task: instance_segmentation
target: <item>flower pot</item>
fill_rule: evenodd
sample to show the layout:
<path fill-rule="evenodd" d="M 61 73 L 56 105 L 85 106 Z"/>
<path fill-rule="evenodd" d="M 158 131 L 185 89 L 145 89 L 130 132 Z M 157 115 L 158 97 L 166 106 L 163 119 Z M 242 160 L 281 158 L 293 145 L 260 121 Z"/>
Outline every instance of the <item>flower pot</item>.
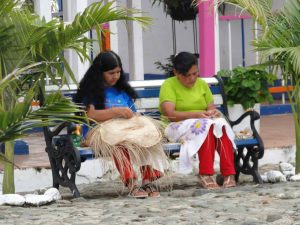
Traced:
<path fill-rule="evenodd" d="M 172 19 L 180 21 L 189 20 L 193 20 L 195 19 L 198 12 L 198 11 L 197 7 L 190 5 L 192 4 L 192 0 L 182 0 L 182 2 L 177 6 L 172 5 L 171 1 L 165 0 L 165 4 L 167 5 L 167 12 L 171 17 Z"/>
<path fill-rule="evenodd" d="M 229 118 L 233 121 L 234 121 L 240 117 L 241 115 L 245 113 L 245 111 L 242 106 L 241 104 L 234 104 L 234 106 L 228 106 L 228 108 Z M 241 123 L 233 127 L 234 132 L 237 134 L 242 134 L 248 131 L 251 131 L 250 122 L 250 118 L 249 116 L 242 120 Z M 255 127 L 259 134 L 260 130 L 260 120 L 256 120 L 255 123 Z M 260 113 L 260 104 L 258 103 L 254 105 L 254 110 Z"/>

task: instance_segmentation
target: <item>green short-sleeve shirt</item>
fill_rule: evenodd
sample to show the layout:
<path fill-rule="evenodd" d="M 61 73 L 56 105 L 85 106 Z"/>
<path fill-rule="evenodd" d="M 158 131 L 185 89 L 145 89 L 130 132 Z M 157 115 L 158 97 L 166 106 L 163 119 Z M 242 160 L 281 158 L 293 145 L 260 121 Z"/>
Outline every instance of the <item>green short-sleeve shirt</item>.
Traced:
<path fill-rule="evenodd" d="M 176 107 L 175 110 L 178 111 L 202 111 L 207 109 L 209 103 L 213 103 L 213 96 L 211 92 L 209 87 L 205 81 L 200 78 L 198 78 L 193 87 L 189 88 L 182 85 L 178 79 L 174 76 L 165 80 L 161 87 L 159 97 L 159 101 L 160 106 L 164 102 L 168 101 L 174 103 Z M 161 108 L 159 106 L 160 110 L 161 112 Z"/>

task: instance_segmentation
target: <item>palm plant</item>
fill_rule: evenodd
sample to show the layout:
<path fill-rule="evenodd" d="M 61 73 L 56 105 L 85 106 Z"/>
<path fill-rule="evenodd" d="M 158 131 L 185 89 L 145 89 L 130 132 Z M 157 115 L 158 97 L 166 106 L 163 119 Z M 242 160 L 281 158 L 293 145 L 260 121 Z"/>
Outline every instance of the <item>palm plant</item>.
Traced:
<path fill-rule="evenodd" d="M 249 13 L 260 25 L 260 34 L 258 38 L 252 41 L 255 50 L 261 53 L 262 62 L 268 62 L 273 67 L 274 71 L 281 71 L 281 73 L 286 85 L 290 84 L 295 87 L 292 90 L 288 88 L 288 96 L 292 109 L 295 126 L 296 142 L 296 173 L 300 173 L 300 49 L 300 37 L 299 33 L 300 27 L 300 16 L 299 12 L 300 4 L 300 0 L 293 0 L 285 1 L 284 7 L 274 13 L 272 9 L 273 0 L 216 0 L 217 4 L 226 3 L 236 6 Z"/>
<path fill-rule="evenodd" d="M 66 49 L 72 49 L 80 56 L 81 60 L 89 60 L 88 50 L 91 40 L 82 35 L 94 27 L 101 33 L 100 24 L 115 20 L 129 21 L 128 20 L 136 21 L 143 25 L 149 24 L 151 20 L 147 17 L 139 17 L 135 16 L 139 11 L 131 9 L 113 7 L 113 1 L 106 4 L 102 1 L 92 4 L 83 11 L 83 13 L 77 15 L 71 24 L 66 25 L 61 21 L 56 19 L 46 22 L 25 8 L 17 7 L 20 0 L 1 0 L 0 5 L 0 121 L 0 143 L 6 143 L 6 160 L 13 161 L 13 140 L 24 136 L 26 130 L 42 126 L 48 126 L 58 121 L 77 121 L 81 118 L 75 116 L 76 111 L 80 113 L 81 109 L 58 92 L 47 95 L 45 91 L 45 79 L 47 75 L 53 84 L 62 85 L 67 82 L 65 72 L 67 72 L 74 83 L 77 83 L 73 73 L 67 61 L 62 53 Z M 13 177 L 13 168 L 10 164 L 5 163 L 5 172 L 3 184 L 3 193 L 14 192 Z M 44 100 L 42 107 L 35 111 L 31 110 L 31 102 L 39 98 Z M 59 77 L 60 83 L 56 82 Z"/>

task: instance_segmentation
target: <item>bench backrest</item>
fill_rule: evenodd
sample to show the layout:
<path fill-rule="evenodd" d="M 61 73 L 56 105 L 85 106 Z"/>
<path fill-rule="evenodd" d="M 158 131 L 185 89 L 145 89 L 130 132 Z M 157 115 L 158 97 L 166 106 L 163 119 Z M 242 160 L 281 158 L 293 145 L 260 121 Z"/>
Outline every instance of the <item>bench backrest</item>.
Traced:
<path fill-rule="evenodd" d="M 149 80 L 129 81 L 130 85 L 135 89 L 138 95 L 138 98 L 135 103 L 137 110 L 140 112 L 158 111 L 159 101 L 159 91 L 162 84 L 165 81 L 161 79 L 159 80 Z M 215 76 L 216 77 L 202 78 L 209 85 L 212 92 L 214 98 L 214 102 L 221 111 L 228 117 L 228 112 L 226 98 L 224 92 L 224 88 L 222 80 L 219 77 Z M 76 85 L 68 85 L 70 86 L 65 85 L 60 88 L 53 86 L 46 86 L 46 92 L 57 90 L 61 90 L 65 95 L 70 96 L 74 95 L 76 93 L 77 87 Z"/>
<path fill-rule="evenodd" d="M 134 87 L 138 95 L 138 98 L 135 103 L 136 107 L 139 112 L 156 111 L 158 110 L 159 102 L 159 91 L 162 84 L 165 80 L 145 80 L 141 81 L 131 81 L 129 82 L 132 87 Z M 208 78 L 201 78 L 209 85 L 212 92 L 214 98 L 214 102 L 221 111 L 227 115 L 228 115 L 226 100 L 224 95 L 224 91 L 223 84 L 217 77 L 212 77 Z"/>

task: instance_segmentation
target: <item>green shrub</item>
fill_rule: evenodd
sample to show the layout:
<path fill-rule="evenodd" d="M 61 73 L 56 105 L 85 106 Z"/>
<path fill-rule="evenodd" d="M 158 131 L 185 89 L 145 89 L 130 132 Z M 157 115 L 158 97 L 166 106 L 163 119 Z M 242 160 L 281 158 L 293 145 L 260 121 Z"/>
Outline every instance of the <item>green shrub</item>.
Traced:
<path fill-rule="evenodd" d="M 267 72 L 266 67 L 264 66 L 256 66 L 242 67 L 237 67 L 232 70 L 222 70 L 218 72 L 218 75 L 221 76 L 224 82 L 225 93 L 227 97 L 228 105 L 241 104 L 245 110 L 251 108 L 253 108 L 255 103 L 259 103 L 266 102 L 273 103 L 273 98 L 268 89 L 268 85 L 273 83 L 276 78 L 274 74 Z"/>

